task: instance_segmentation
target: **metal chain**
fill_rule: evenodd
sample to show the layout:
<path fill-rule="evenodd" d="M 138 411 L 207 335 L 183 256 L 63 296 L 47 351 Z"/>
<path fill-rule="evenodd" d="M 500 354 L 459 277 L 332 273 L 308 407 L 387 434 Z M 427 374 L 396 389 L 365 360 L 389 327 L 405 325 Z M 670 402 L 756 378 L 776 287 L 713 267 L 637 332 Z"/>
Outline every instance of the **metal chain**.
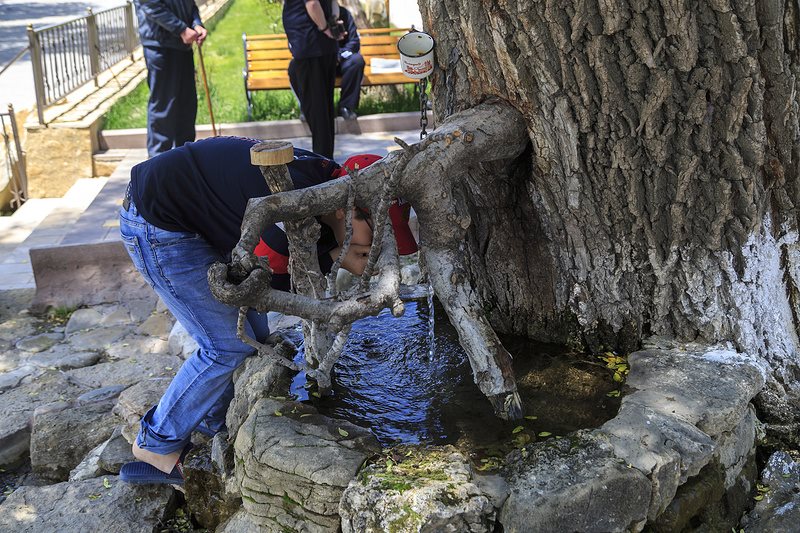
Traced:
<path fill-rule="evenodd" d="M 424 140 L 428 135 L 426 128 L 428 124 L 427 113 L 427 107 L 428 101 L 426 91 L 427 93 L 427 78 L 422 78 L 419 82 L 419 93 L 421 114 L 420 123 L 421 130 L 420 135 L 420 140 Z"/>

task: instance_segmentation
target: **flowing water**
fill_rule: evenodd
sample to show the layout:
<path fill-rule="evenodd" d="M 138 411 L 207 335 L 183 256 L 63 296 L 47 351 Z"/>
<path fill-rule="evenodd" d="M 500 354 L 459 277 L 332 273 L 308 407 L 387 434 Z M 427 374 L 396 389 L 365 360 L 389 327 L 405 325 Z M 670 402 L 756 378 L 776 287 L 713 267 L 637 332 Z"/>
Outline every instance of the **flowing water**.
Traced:
<path fill-rule="evenodd" d="M 334 369 L 332 395 L 319 399 L 308 394 L 304 373 L 298 374 L 294 379 L 291 390 L 301 401 L 312 401 L 324 415 L 345 419 L 371 429 L 383 445 L 400 443 L 455 444 L 473 448 L 490 446 L 527 435 L 534 440 L 541 434 L 562 435 L 577 429 L 596 427 L 616 415 L 620 400 L 607 397 L 607 393 L 618 388 L 611 373 L 590 356 L 569 354 L 561 347 L 538 344 L 521 338 L 505 337 L 503 343 L 515 359 L 514 365 L 527 419 L 514 423 L 503 422 L 494 415 L 489 403 L 473 382 L 472 372 L 465 353 L 458 343 L 457 335 L 437 301 L 435 346 L 429 338 L 430 324 L 435 309 L 423 300 L 406 302 L 405 316 L 395 319 L 388 311 L 355 322 L 346 346 Z M 297 330 L 294 340 L 302 340 Z M 302 347 L 297 360 L 303 360 Z"/>

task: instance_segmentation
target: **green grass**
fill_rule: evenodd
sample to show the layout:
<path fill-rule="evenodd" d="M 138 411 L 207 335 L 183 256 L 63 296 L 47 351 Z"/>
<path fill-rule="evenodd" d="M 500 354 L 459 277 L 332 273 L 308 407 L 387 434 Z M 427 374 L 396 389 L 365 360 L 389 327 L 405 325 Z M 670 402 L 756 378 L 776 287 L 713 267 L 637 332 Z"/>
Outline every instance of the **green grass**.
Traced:
<path fill-rule="evenodd" d="M 223 18 L 209 27 L 209 35 L 203 47 L 204 60 L 216 123 L 247 122 L 247 105 L 242 74 L 244 63 L 241 33 L 283 33 L 281 18 L 281 2 L 274 0 L 234 0 Z M 117 102 L 106 115 L 104 129 L 146 128 L 146 112 L 149 95 L 148 85 L 144 81 L 131 93 Z M 413 83 L 378 92 L 367 88 L 367 94 L 362 96 L 358 111 L 360 115 L 415 110 L 420 107 Z M 253 119 L 257 121 L 293 119 L 299 117 L 299 107 L 290 90 L 274 90 L 253 92 Z M 195 63 L 197 71 L 198 112 L 197 124 L 210 124 L 198 58 L 195 50 Z M 338 89 L 336 99 L 338 103 Z"/>

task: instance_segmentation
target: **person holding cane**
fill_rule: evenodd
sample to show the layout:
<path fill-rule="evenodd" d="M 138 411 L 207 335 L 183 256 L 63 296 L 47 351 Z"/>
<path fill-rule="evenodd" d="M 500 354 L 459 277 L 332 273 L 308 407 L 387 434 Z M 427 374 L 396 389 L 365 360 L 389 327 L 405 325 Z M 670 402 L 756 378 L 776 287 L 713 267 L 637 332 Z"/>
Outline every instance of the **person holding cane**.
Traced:
<path fill-rule="evenodd" d="M 147 124 L 147 150 L 150 157 L 195 140 L 195 123 L 197 112 L 197 95 L 194 77 L 194 63 L 192 44 L 202 45 L 207 36 L 207 31 L 203 26 L 195 0 L 135 0 L 140 36 L 148 72 L 148 85 L 150 90 Z"/>

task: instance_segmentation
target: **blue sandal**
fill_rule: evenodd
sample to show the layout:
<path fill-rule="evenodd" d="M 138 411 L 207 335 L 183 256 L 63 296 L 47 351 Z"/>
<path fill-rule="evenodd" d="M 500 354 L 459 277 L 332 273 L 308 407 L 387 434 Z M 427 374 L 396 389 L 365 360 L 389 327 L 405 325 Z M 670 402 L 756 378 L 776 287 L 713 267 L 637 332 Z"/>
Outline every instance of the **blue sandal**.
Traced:
<path fill-rule="evenodd" d="M 123 465 L 119 474 L 119 478 L 121 481 L 133 484 L 163 484 L 184 485 L 183 461 L 187 453 L 192 447 L 191 443 L 184 448 L 179 459 L 170 473 L 168 474 L 149 464 L 141 461 L 134 461 Z"/>

